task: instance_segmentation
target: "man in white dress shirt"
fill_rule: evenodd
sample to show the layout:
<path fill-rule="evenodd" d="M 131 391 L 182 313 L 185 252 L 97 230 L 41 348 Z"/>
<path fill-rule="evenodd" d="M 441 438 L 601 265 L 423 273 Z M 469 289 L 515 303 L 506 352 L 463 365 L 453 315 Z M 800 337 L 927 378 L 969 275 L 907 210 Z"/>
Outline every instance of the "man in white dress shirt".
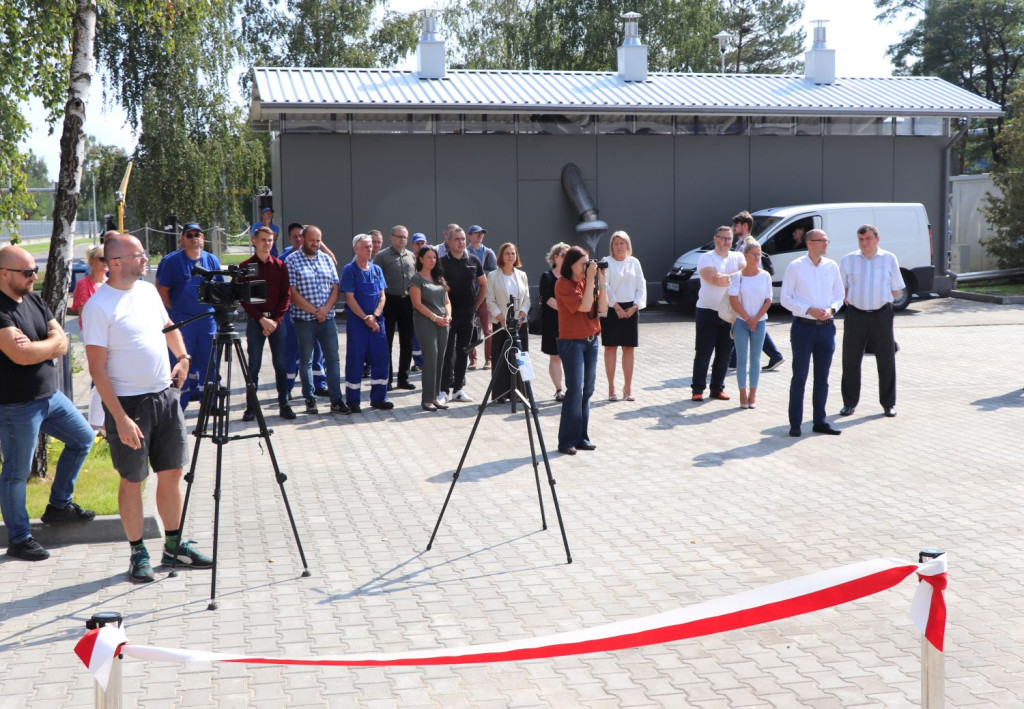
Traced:
<path fill-rule="evenodd" d="M 790 436 L 799 437 L 801 432 L 805 386 L 813 356 L 814 372 L 812 400 L 813 408 L 813 432 L 839 436 L 840 431 L 831 427 L 825 419 L 829 371 L 835 348 L 835 332 L 834 315 L 843 304 L 844 296 L 843 283 L 837 263 L 825 257 L 828 244 L 827 234 L 822 230 L 815 229 L 806 234 L 807 254 L 790 263 L 784 275 L 781 296 L 781 304 L 793 313 L 794 317 L 791 328 L 791 344 L 793 359 L 789 406 Z"/>
<path fill-rule="evenodd" d="M 840 271 L 845 291 L 845 302 L 848 307 L 844 322 L 842 393 L 844 405 L 839 414 L 843 416 L 852 415 L 859 401 L 861 386 L 861 366 L 866 344 L 870 345 L 875 354 L 879 384 L 879 399 L 886 417 L 895 417 L 896 385 L 893 300 L 905 286 L 896 256 L 892 253 L 879 248 L 880 235 L 876 226 L 867 223 L 857 230 L 860 249 L 846 255 L 841 259 Z"/>

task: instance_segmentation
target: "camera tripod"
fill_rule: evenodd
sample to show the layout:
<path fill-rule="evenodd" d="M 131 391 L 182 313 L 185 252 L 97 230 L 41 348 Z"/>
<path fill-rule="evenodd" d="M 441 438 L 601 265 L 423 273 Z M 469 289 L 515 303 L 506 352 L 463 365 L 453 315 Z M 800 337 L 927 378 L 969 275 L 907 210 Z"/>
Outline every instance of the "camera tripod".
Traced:
<path fill-rule="evenodd" d="M 493 357 L 496 366 L 512 366 L 510 389 L 497 399 L 508 397 L 512 414 L 516 413 L 518 402 L 523 404 L 540 510 L 542 529 L 546 530 L 547 526 L 539 472 L 538 446 L 542 457 L 568 563 L 573 563 L 555 488 L 556 481 L 553 476 L 541 429 L 536 405 L 530 380 L 524 380 L 518 364 L 521 347 L 518 333 L 519 327 L 518 319 L 514 317 L 514 308 L 510 302 L 504 328 L 495 330 L 489 338 L 500 332 L 506 333 L 510 342 L 497 357 Z M 463 467 L 484 412 L 489 406 L 501 404 L 500 400 L 489 401 L 494 385 L 493 375 L 481 400 L 475 420 L 434 528 L 426 548 L 429 552 L 433 543 Z M 534 428 L 537 436 L 537 446 L 534 442 Z"/>
<path fill-rule="evenodd" d="M 234 327 L 231 316 L 236 312 L 231 306 L 214 305 L 214 313 L 206 313 L 165 328 L 164 333 L 209 316 L 214 318 L 217 326 L 207 365 L 206 375 L 198 418 L 193 434 L 196 438 L 188 472 L 184 477 L 187 485 L 180 522 L 180 539 L 184 539 L 185 522 L 202 440 L 207 437 L 216 445 L 216 456 L 214 493 L 214 517 L 210 600 L 208 610 L 217 610 L 216 588 L 223 459 L 223 446 L 232 441 L 254 438 L 264 439 L 303 566 L 302 577 L 310 577 L 310 572 L 284 485 L 288 477 L 280 469 L 270 438 L 272 431 L 267 428 L 262 409 L 257 397 L 256 386 L 251 378 L 241 344 L 241 336 Z M 229 410 L 231 386 L 231 366 L 233 354 L 237 355 L 245 386 L 247 404 L 254 411 L 259 430 L 257 434 L 229 435 Z M 226 367 L 226 386 L 221 386 L 220 367 Z M 176 575 L 177 557 L 171 564 L 171 577 Z"/>

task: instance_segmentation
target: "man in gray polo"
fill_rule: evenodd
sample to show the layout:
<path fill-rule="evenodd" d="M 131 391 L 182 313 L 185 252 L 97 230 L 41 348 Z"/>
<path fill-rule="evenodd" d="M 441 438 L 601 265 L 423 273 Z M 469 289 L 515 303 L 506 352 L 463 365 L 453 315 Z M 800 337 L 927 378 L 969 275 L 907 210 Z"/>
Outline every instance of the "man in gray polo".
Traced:
<path fill-rule="evenodd" d="M 879 398 L 885 417 L 895 417 L 896 385 L 893 300 L 905 286 L 896 255 L 879 248 L 880 235 L 876 226 L 866 223 L 857 230 L 859 249 L 846 254 L 841 260 L 840 268 L 845 294 L 845 303 L 848 307 L 845 318 L 842 357 L 843 370 L 841 388 L 844 406 L 840 411 L 841 416 L 852 416 L 859 401 L 861 386 L 861 368 L 865 347 L 869 345 L 874 351 L 878 374 Z"/>
<path fill-rule="evenodd" d="M 415 255 L 406 248 L 409 236 L 406 226 L 396 225 L 390 231 L 390 247 L 382 249 L 374 256 L 373 261 L 383 272 L 386 283 L 386 298 L 383 312 L 387 336 L 389 359 L 388 391 L 394 389 L 393 341 L 397 330 L 399 340 L 398 389 L 413 390 L 417 387 L 409 381 L 413 344 L 413 310 L 408 288 L 415 271 Z"/>

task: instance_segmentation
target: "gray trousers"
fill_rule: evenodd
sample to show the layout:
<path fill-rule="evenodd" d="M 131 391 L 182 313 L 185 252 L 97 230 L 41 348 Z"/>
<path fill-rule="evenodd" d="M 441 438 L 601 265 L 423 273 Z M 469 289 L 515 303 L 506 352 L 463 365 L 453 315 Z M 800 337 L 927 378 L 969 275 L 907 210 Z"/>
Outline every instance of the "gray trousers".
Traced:
<path fill-rule="evenodd" d="M 421 400 L 423 404 L 432 403 L 437 397 L 440 391 L 440 382 L 442 369 L 449 332 L 449 326 L 440 327 L 432 322 L 417 311 L 413 317 L 414 328 L 422 353 L 423 362 L 422 367 L 421 392 Z"/>

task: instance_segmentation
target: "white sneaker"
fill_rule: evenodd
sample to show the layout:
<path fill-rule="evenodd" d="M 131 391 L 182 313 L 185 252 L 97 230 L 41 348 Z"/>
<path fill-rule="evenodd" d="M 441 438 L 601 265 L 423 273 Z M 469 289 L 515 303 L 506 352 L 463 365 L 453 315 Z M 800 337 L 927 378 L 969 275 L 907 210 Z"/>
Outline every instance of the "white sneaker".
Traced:
<path fill-rule="evenodd" d="M 448 397 L 447 393 L 442 391 L 437 395 L 436 401 L 442 404 L 448 403 Z"/>
<path fill-rule="evenodd" d="M 473 400 L 464 390 L 460 389 L 453 395 L 453 400 L 457 402 L 472 402 Z"/>

